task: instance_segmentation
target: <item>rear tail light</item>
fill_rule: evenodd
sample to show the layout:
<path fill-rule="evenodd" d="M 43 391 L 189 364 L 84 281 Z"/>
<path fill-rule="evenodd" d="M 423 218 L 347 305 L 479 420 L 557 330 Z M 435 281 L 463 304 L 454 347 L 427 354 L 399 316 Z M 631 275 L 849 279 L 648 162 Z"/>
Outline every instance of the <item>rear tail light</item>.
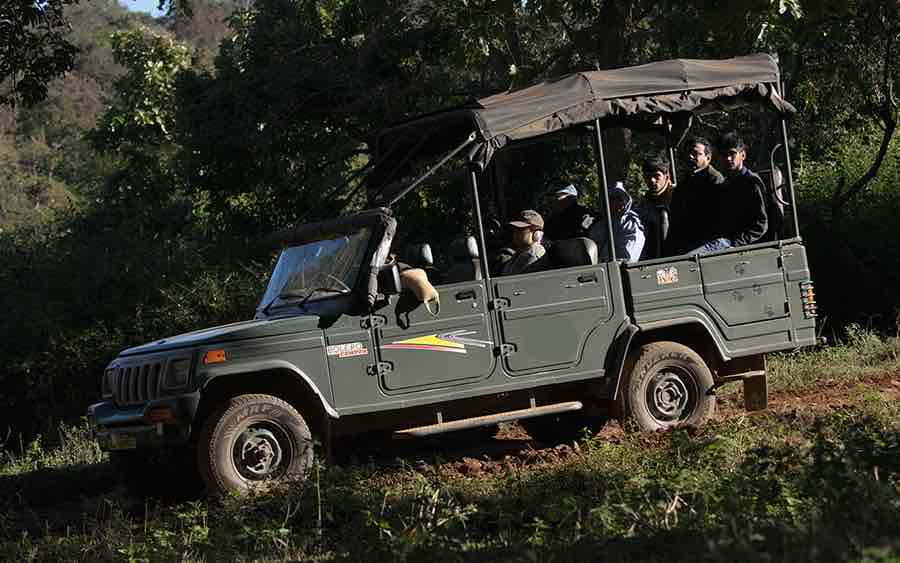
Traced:
<path fill-rule="evenodd" d="M 814 289 L 812 281 L 805 281 L 800 283 L 801 297 L 803 308 L 804 318 L 813 318 L 817 316 L 817 305 L 816 305 Z"/>

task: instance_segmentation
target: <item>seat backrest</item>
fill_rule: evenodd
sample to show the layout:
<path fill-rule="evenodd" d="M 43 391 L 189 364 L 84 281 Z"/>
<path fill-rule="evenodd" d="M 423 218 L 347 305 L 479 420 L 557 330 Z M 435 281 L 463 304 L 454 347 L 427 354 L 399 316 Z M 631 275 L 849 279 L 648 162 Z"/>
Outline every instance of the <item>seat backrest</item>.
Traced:
<path fill-rule="evenodd" d="M 425 269 L 434 268 L 434 263 L 432 250 L 428 242 L 411 245 L 402 256 L 400 260 L 404 260 L 412 266 Z"/>
<path fill-rule="evenodd" d="M 554 264 L 558 267 L 568 267 L 590 265 L 596 265 L 598 262 L 598 252 L 596 243 L 589 238 L 583 237 L 567 239 L 555 241 L 550 249 Z"/>
<path fill-rule="evenodd" d="M 450 252 L 453 263 L 447 274 L 447 283 L 475 280 L 481 280 L 483 277 L 479 255 L 477 241 L 474 236 L 468 236 L 462 239 L 457 239 L 452 242 L 450 248 Z"/>

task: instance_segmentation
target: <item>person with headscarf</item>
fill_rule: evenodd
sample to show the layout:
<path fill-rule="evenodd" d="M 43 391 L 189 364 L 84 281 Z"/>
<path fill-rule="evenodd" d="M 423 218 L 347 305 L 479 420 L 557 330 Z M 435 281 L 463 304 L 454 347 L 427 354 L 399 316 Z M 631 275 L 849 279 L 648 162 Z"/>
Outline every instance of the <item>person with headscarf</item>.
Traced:
<path fill-rule="evenodd" d="M 611 221 L 617 259 L 621 259 L 630 264 L 639 260 L 646 241 L 644 226 L 639 216 L 633 208 L 633 200 L 624 187 L 623 183 L 620 181 L 610 188 L 608 194 L 612 219 Z M 601 262 L 610 260 L 609 230 L 606 221 L 595 221 L 590 231 L 590 237 L 598 244 L 598 255 Z"/>

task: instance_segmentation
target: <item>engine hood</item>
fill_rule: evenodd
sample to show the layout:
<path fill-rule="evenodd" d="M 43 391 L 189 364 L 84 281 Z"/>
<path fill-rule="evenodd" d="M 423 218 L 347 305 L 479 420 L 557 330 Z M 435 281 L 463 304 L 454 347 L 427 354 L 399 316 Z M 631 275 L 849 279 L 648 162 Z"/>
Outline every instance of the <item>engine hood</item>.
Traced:
<path fill-rule="evenodd" d="M 190 332 L 165 338 L 122 351 L 119 356 L 130 356 L 147 353 L 153 353 L 202 345 L 296 333 L 322 330 L 319 325 L 319 316 L 295 316 L 284 318 L 249 320 Z"/>

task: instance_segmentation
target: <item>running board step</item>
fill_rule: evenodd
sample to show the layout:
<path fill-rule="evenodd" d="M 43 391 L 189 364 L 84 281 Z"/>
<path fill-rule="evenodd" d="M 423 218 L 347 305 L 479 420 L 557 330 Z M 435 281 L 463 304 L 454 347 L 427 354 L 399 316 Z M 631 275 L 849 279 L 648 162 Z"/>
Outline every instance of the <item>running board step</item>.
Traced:
<path fill-rule="evenodd" d="M 495 414 L 458 420 L 411 428 L 393 432 L 393 436 L 397 438 L 423 437 L 448 432 L 456 431 L 506 422 L 552 414 L 557 414 L 581 410 L 583 406 L 580 401 L 572 401 L 499 413 Z"/>

